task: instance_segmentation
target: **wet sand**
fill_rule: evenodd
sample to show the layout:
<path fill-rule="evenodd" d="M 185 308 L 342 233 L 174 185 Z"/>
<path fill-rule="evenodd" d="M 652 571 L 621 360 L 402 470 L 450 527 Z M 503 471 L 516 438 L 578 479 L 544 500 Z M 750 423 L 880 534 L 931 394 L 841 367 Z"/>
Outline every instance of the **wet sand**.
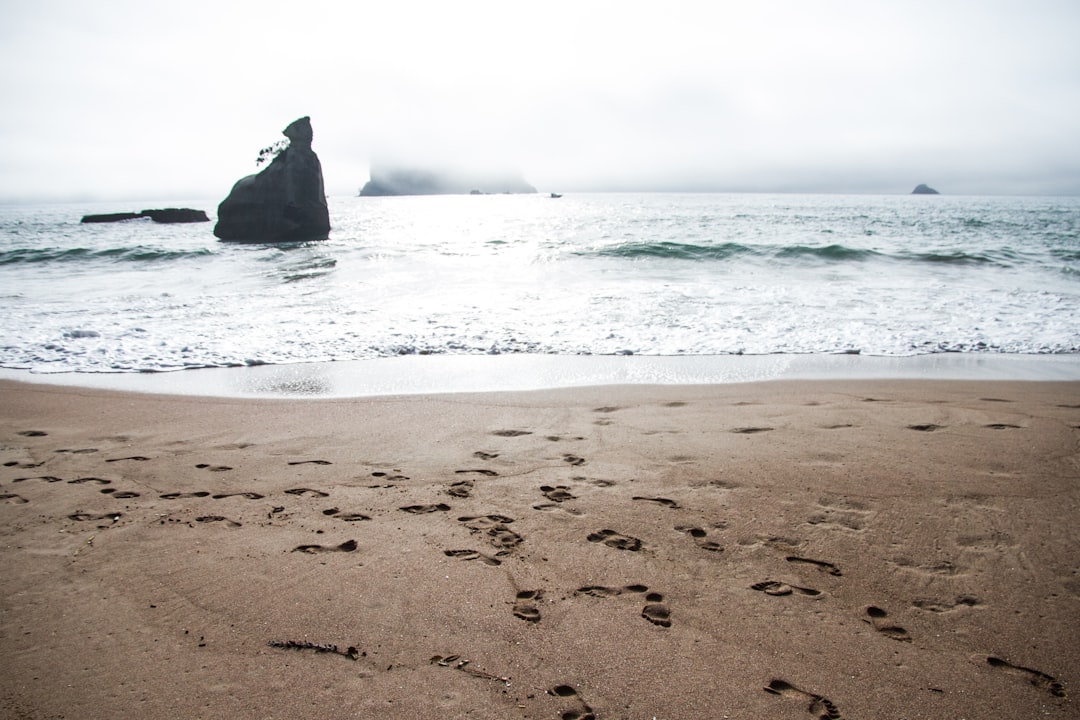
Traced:
<path fill-rule="evenodd" d="M 710 385 L 616 386 L 542 391 L 309 400 L 238 399 L 139 394 L 0 381 L 0 636 L 4 640 L 0 716 L 21 718 L 330 717 L 503 718 L 885 718 L 1079 717 L 1072 699 L 1080 663 L 1080 382 L 829 380 Z"/>

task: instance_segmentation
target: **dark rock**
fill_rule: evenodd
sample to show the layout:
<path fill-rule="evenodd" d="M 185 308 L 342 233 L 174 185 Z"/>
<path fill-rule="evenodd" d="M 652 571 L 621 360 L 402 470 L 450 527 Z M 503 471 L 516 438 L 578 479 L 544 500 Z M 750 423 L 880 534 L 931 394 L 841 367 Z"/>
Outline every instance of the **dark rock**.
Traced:
<path fill-rule="evenodd" d="M 209 218 L 205 211 L 186 208 L 166 208 L 162 209 L 155 209 L 143 210 L 139 215 L 150 217 L 154 222 L 163 223 L 186 223 L 209 222 Z"/>
<path fill-rule="evenodd" d="M 309 117 L 303 117 L 290 124 L 282 133 L 291 141 L 262 172 L 242 178 L 234 186 L 226 199 L 220 204 L 214 233 L 219 239 L 248 242 L 294 242 L 327 239 L 330 228 L 329 216 L 320 161 L 311 148 L 313 133 Z"/>
<path fill-rule="evenodd" d="M 204 211 L 186 208 L 145 209 L 138 213 L 120 213 L 87 215 L 82 217 L 81 223 L 98 223 L 117 222 L 135 219 L 149 218 L 155 222 L 162 223 L 181 223 L 208 222 L 209 218 Z"/>
<path fill-rule="evenodd" d="M 117 222 L 134 219 L 138 219 L 143 216 L 138 213 L 112 213 L 108 214 L 94 214 L 82 216 L 80 223 L 104 223 Z"/>
<path fill-rule="evenodd" d="M 911 194 L 924 194 L 933 195 L 940 194 L 938 191 L 924 184 L 919 184 L 912 192 Z"/>
<path fill-rule="evenodd" d="M 511 173 L 475 173 L 404 167 L 372 167 L 371 178 L 360 191 L 359 196 L 392 196 L 415 195 L 467 194 L 473 195 L 535 193 L 537 189 Z"/>

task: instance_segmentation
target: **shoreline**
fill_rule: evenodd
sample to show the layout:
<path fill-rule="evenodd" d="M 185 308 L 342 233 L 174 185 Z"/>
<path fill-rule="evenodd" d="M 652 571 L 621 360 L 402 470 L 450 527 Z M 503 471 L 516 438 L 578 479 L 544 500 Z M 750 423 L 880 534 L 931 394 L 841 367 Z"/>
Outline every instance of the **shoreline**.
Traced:
<path fill-rule="evenodd" d="M 878 379 L 1080 381 L 1080 355 L 1032 355 L 944 353 L 898 357 L 854 355 L 791 355 L 659 356 L 447 355 L 410 356 L 334 362 L 319 362 L 227 368 L 204 368 L 154 373 L 36 373 L 26 370 L 0 368 L 0 380 L 144 393 L 236 398 L 342 398 L 402 395 L 523 391 L 614 385 L 704 385 L 758 382 L 776 380 L 873 380 Z"/>

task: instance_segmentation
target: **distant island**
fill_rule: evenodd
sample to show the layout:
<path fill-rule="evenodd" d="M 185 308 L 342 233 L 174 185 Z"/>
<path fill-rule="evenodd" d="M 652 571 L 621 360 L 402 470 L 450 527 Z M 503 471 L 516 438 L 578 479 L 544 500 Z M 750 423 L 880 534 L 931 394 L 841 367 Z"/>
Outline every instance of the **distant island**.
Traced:
<path fill-rule="evenodd" d="M 911 194 L 918 194 L 935 195 L 940 194 L 938 191 L 932 188 L 925 184 L 919 184 L 914 189 Z"/>
<path fill-rule="evenodd" d="M 536 189 L 519 176 L 509 173 L 488 173 L 397 167 L 372 167 L 371 178 L 359 192 L 359 196 L 389 196 L 467 194 L 516 194 L 537 193 Z"/>

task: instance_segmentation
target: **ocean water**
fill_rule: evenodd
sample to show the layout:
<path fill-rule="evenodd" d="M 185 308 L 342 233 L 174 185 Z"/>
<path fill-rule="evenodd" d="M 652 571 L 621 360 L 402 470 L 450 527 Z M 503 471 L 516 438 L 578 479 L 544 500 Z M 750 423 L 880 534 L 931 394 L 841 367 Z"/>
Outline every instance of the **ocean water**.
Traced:
<path fill-rule="evenodd" d="M 701 356 L 823 353 L 903 356 L 939 353 L 1080 354 L 1080 198 L 629 193 L 625 194 L 454 196 L 380 198 L 330 197 L 331 238 L 324 242 L 274 246 L 221 243 L 212 234 L 213 224 L 162 225 L 143 219 L 114 224 L 79 224 L 82 214 L 185 205 L 215 212 L 215 200 L 0 206 L 0 366 L 39 372 L 131 372 L 359 359 L 419 354 L 513 354 Z"/>

